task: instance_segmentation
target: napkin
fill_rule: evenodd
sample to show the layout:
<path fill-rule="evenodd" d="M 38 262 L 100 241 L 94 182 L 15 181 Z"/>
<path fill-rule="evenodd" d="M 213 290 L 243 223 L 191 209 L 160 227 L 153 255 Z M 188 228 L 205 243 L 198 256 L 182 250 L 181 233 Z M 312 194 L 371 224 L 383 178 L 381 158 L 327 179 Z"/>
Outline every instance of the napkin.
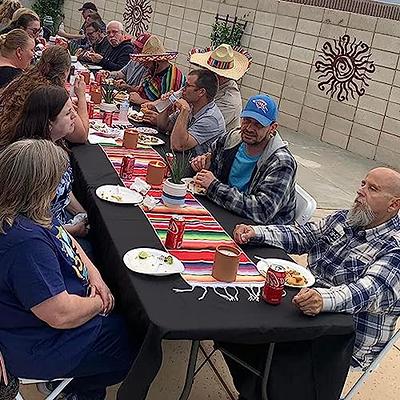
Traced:
<path fill-rule="evenodd" d="M 158 200 L 153 197 L 149 195 L 146 195 L 143 201 L 143 206 L 147 208 L 149 210 L 151 210 L 158 204 L 159 200 Z"/>
<path fill-rule="evenodd" d="M 150 190 L 151 186 L 142 179 L 138 177 L 136 177 L 134 181 L 130 186 L 130 189 L 138 192 L 143 195 L 146 195 L 149 190 Z"/>
<path fill-rule="evenodd" d="M 89 143 L 92 144 L 102 144 L 117 145 L 117 142 L 112 138 L 107 138 L 95 135 L 96 134 L 89 134 L 88 139 Z"/>

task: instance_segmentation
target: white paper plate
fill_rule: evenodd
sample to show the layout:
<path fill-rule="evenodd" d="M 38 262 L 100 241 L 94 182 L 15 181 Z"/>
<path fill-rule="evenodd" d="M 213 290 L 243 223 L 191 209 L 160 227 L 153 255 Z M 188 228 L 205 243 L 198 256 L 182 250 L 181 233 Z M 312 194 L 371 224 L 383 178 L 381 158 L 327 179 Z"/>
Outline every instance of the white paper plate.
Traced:
<path fill-rule="evenodd" d="M 121 204 L 133 204 L 135 205 L 140 203 L 143 201 L 143 197 L 140 193 L 136 192 L 124 187 L 115 185 L 104 185 L 96 189 L 96 194 L 100 199 L 114 203 Z"/>
<path fill-rule="evenodd" d="M 155 129 L 150 127 L 139 126 L 141 127 L 135 127 L 134 129 L 141 133 L 148 135 L 157 135 L 158 133 L 159 132 Z"/>
<path fill-rule="evenodd" d="M 195 186 L 193 178 L 187 177 L 189 178 L 183 178 L 182 181 L 186 183 L 187 189 L 190 193 L 198 195 L 205 196 L 206 194 L 206 189 L 200 190 Z"/>
<path fill-rule="evenodd" d="M 89 64 L 86 64 L 87 69 L 92 70 L 100 70 L 103 68 L 99 65 Z"/>
<path fill-rule="evenodd" d="M 166 252 L 157 249 L 147 248 L 137 248 L 128 251 L 123 258 L 124 263 L 131 271 L 143 274 L 158 276 L 163 276 L 184 272 L 184 266 L 180 260 Z M 140 258 L 139 254 L 143 252 L 147 253 L 148 257 L 144 259 Z M 172 260 L 172 264 L 169 264 L 164 261 L 166 257 L 170 257 Z"/>
<path fill-rule="evenodd" d="M 269 264 L 272 264 L 282 266 L 288 270 L 290 269 L 298 272 L 303 275 L 303 277 L 307 280 L 307 284 L 303 285 L 292 285 L 285 283 L 285 286 L 294 288 L 311 287 L 315 282 L 315 278 L 312 274 L 309 269 L 297 264 L 283 259 L 268 258 L 260 261 L 256 264 L 257 269 L 264 277 L 268 268 Z"/>
<path fill-rule="evenodd" d="M 154 146 L 163 145 L 165 142 L 161 139 L 151 135 L 139 134 L 138 143 L 142 145 L 150 146 Z"/>

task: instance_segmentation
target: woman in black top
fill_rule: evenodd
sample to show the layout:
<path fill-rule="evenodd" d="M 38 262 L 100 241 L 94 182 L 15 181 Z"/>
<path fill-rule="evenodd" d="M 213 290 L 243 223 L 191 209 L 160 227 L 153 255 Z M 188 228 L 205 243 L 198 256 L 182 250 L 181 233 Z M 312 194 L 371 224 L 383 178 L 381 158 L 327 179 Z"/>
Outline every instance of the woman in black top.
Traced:
<path fill-rule="evenodd" d="M 4 87 L 16 77 L 22 73 L 30 64 L 34 54 L 34 48 L 35 44 L 34 41 L 27 32 L 21 29 L 15 29 L 6 34 L 0 35 L 0 88 Z"/>

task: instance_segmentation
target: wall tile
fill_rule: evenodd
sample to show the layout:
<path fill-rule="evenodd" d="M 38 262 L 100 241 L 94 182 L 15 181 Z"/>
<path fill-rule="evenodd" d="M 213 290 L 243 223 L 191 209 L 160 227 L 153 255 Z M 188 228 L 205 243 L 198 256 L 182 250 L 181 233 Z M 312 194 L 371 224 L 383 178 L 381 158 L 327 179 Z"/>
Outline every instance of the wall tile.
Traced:
<path fill-rule="evenodd" d="M 389 99 L 391 102 L 400 103 L 400 88 L 396 87 L 393 86 L 391 92 Z"/>
<path fill-rule="evenodd" d="M 291 101 L 286 99 L 282 99 L 279 106 L 279 111 L 296 117 L 300 117 L 302 106 L 302 105 Z"/>
<path fill-rule="evenodd" d="M 317 21 L 322 21 L 323 19 L 324 13 L 324 9 L 319 7 L 310 6 L 306 5 L 302 5 L 299 17 L 305 19 L 307 19 Z"/>
<path fill-rule="evenodd" d="M 307 107 L 308 106 L 303 106 L 303 107 L 301 115 L 301 119 L 315 124 L 320 126 L 324 126 L 326 115 L 324 112 L 315 110 L 315 109 Z"/>
<path fill-rule="evenodd" d="M 162 25 L 154 24 L 151 30 L 152 33 L 162 38 L 163 37 L 165 36 L 166 28 L 166 27 Z"/>
<path fill-rule="evenodd" d="M 268 1 L 260 0 L 258 5 L 258 9 L 262 11 L 266 11 L 271 13 L 275 13 L 277 10 L 279 1 L 277 0 L 270 0 Z"/>
<path fill-rule="evenodd" d="M 252 63 L 250 68 L 248 72 L 246 73 L 257 77 L 263 77 L 264 69 L 264 65 L 260 65 L 255 63 Z"/>
<path fill-rule="evenodd" d="M 297 20 L 297 18 L 281 15 L 277 15 L 275 22 L 275 27 L 283 29 L 292 30 L 296 30 Z"/>
<path fill-rule="evenodd" d="M 400 150 L 400 137 L 383 132 L 382 133 L 379 139 L 379 143 L 378 145 L 385 148 L 393 150 L 397 149 Z"/>
<path fill-rule="evenodd" d="M 297 29 L 297 31 L 307 34 L 315 35 L 319 35 L 321 27 L 321 23 L 319 22 L 306 20 L 304 19 L 299 19 Z"/>
<path fill-rule="evenodd" d="M 155 13 L 154 16 L 154 23 L 158 24 L 165 25 L 167 24 L 168 16 L 163 14 L 157 13 Z"/>
<path fill-rule="evenodd" d="M 371 144 L 358 139 L 350 137 L 347 149 L 348 150 L 357 154 L 361 155 L 370 159 L 373 159 L 375 154 L 376 147 L 375 146 Z"/>
<path fill-rule="evenodd" d="M 219 4 L 218 2 L 206 0 L 203 0 L 201 9 L 206 12 L 211 13 L 215 15 L 217 13 Z"/>
<path fill-rule="evenodd" d="M 243 77 L 242 81 L 243 85 L 252 88 L 256 91 L 259 92 L 261 87 L 261 83 L 262 79 L 260 77 L 256 77 L 251 75 L 247 75 L 247 74 Z"/>
<path fill-rule="evenodd" d="M 202 0 L 191 0 L 187 2 L 186 8 L 196 10 L 200 10 L 202 7 Z"/>
<path fill-rule="evenodd" d="M 267 58 L 267 62 L 266 65 L 273 68 L 285 71 L 287 68 L 288 63 L 288 59 L 271 54 L 269 54 Z"/>
<path fill-rule="evenodd" d="M 299 61 L 310 64 L 313 62 L 314 55 L 314 51 L 312 50 L 301 48 L 293 47 L 292 52 L 290 57 L 291 59 Z"/>
<path fill-rule="evenodd" d="M 348 21 L 348 26 L 352 28 L 365 30 L 374 31 L 378 18 L 376 17 L 365 15 L 353 13 L 351 13 L 350 16 L 349 23 Z"/>
<path fill-rule="evenodd" d="M 329 107 L 329 113 L 344 118 L 348 120 L 353 120 L 355 114 L 356 108 L 356 107 L 349 105 L 345 103 L 341 102 L 331 99 Z"/>
<path fill-rule="evenodd" d="M 272 41 L 269 48 L 269 53 L 272 54 L 287 58 L 289 58 L 290 53 L 292 48 L 292 46 L 287 44 L 279 43 Z"/>
<path fill-rule="evenodd" d="M 373 75 L 373 79 L 377 81 L 385 83 L 392 84 L 394 76 L 396 71 L 392 69 L 387 68 L 380 66 L 376 66 L 376 69 Z"/>
<path fill-rule="evenodd" d="M 312 136 L 318 139 L 321 139 L 323 128 L 322 126 L 314 124 L 314 123 L 307 121 L 301 119 L 299 125 L 298 129 L 299 133 L 300 133 Z"/>
<path fill-rule="evenodd" d="M 174 17 L 182 19 L 184 14 L 184 10 L 186 10 L 182 7 L 180 7 L 175 5 L 171 5 L 170 10 L 170 15 L 174 16 Z"/>
<path fill-rule="evenodd" d="M 183 25 L 186 23 L 184 22 L 193 21 L 198 22 L 200 17 L 200 12 L 199 10 L 185 9 Z"/>
<path fill-rule="evenodd" d="M 351 136 L 355 138 L 362 139 L 362 140 L 375 145 L 378 143 L 379 136 L 380 134 L 380 130 L 372 128 L 362 125 L 355 123 L 354 122 L 351 132 Z"/>
<path fill-rule="evenodd" d="M 268 45 L 269 41 L 267 39 L 256 37 L 251 37 L 249 47 L 252 49 L 259 50 L 264 48 Z"/>
<path fill-rule="evenodd" d="M 214 24 L 215 20 L 215 15 L 213 14 L 211 14 L 204 12 L 203 11 L 200 15 L 199 22 L 206 25 L 210 25 Z"/>
<path fill-rule="evenodd" d="M 182 18 L 174 17 L 170 15 L 167 22 L 168 27 L 171 27 L 177 29 L 181 29 L 182 25 Z"/>
<path fill-rule="evenodd" d="M 256 50 L 251 50 L 251 53 L 253 57 L 253 62 L 260 64 L 265 64 L 269 47 L 270 42 L 269 41 L 264 45 L 267 46 L 263 49 L 260 49 L 260 51 Z"/>
<path fill-rule="evenodd" d="M 328 24 L 324 23 L 321 25 L 320 36 L 323 38 L 331 39 L 336 38 L 336 39 L 340 36 L 344 35 L 346 31 L 346 27 L 345 27 L 338 25 Z"/>
<path fill-rule="evenodd" d="M 382 126 L 384 116 L 379 114 L 373 113 L 373 112 L 360 109 L 359 108 L 356 112 L 355 116 L 354 121 L 366 126 L 380 130 Z M 396 105 L 394 103 L 390 103 L 388 104 L 392 104 Z M 400 104 L 399 107 L 400 109 Z"/>
<path fill-rule="evenodd" d="M 328 128 L 324 128 L 322 135 L 322 140 L 326 142 L 342 148 L 345 149 L 347 148 L 348 138 L 348 136 L 337 132 Z"/>
<path fill-rule="evenodd" d="M 387 107 L 386 114 L 388 117 L 400 120 L 400 104 L 389 102 Z"/>
<path fill-rule="evenodd" d="M 360 108 L 366 110 L 374 112 L 381 114 L 385 114 L 384 113 L 386 109 L 386 105 L 387 101 L 380 99 L 368 95 L 365 95 L 361 96 L 358 103 Z"/>
<path fill-rule="evenodd" d="M 386 132 L 400 137 L 400 121 L 396 119 L 391 118 L 386 116 L 384 119 L 382 130 Z"/>
<path fill-rule="evenodd" d="M 299 4 L 284 2 L 284 1 L 278 3 L 278 14 L 282 15 L 293 16 L 291 17 L 296 17 L 299 15 L 301 6 Z"/>
<path fill-rule="evenodd" d="M 182 28 L 182 30 L 191 33 L 196 34 L 198 28 L 198 24 L 197 22 L 189 21 L 183 21 Z"/>
<path fill-rule="evenodd" d="M 343 26 L 347 26 L 349 20 L 350 14 L 349 12 L 337 10 L 329 9 L 325 9 L 324 16 L 324 22 L 328 24 Z"/>
<path fill-rule="evenodd" d="M 252 36 L 254 37 L 258 37 L 270 39 L 272 36 L 273 28 L 272 26 L 262 25 L 255 24 L 252 31 Z"/>
<path fill-rule="evenodd" d="M 195 46 L 198 47 L 206 47 L 210 46 L 211 42 L 210 43 L 210 38 L 208 37 L 197 35 L 196 36 Z"/>
<path fill-rule="evenodd" d="M 307 77 L 310 75 L 311 65 L 296 61 L 292 60 L 289 60 L 288 68 L 287 71 L 296 75 L 301 75 L 299 76 Z"/>
<path fill-rule="evenodd" d="M 219 15 L 225 16 L 226 15 L 235 16 L 237 11 L 237 6 L 229 5 L 220 3 L 218 11 Z"/>
<path fill-rule="evenodd" d="M 258 10 L 256 13 L 255 18 L 255 25 L 261 25 L 274 26 L 276 18 L 276 14 L 272 13 L 263 12 Z"/>
<path fill-rule="evenodd" d="M 168 15 L 169 13 L 170 8 L 170 4 L 163 3 L 159 2 L 155 2 L 154 7 L 155 5 L 155 12 L 164 14 Z"/>
<path fill-rule="evenodd" d="M 352 122 L 343 118 L 328 114 L 326 119 L 325 126 L 330 129 L 334 130 L 343 134 L 348 135 L 350 134 L 352 126 Z"/>
<path fill-rule="evenodd" d="M 293 43 L 294 36 L 294 32 L 292 31 L 281 29 L 275 28 L 273 32 L 272 39 L 274 41 L 286 43 L 291 44 Z"/>
<path fill-rule="evenodd" d="M 378 20 L 375 30 L 378 33 L 385 34 L 391 36 L 400 37 L 400 24 L 396 23 L 391 22 L 390 20 L 388 24 L 388 20 L 382 18 Z"/>
<path fill-rule="evenodd" d="M 261 89 L 263 93 L 274 95 L 278 97 L 282 96 L 281 95 L 282 89 L 282 85 L 275 82 L 269 81 L 267 80 L 263 80 Z"/>
<path fill-rule="evenodd" d="M 283 83 L 285 79 L 285 71 L 280 70 L 269 67 L 265 67 L 264 74 L 264 79 L 274 82 L 278 83 L 283 84 Z"/>
<path fill-rule="evenodd" d="M 372 81 L 368 81 L 369 86 L 364 86 L 366 93 L 382 99 L 388 99 L 390 94 L 391 86 L 391 85 L 371 80 Z"/>
<path fill-rule="evenodd" d="M 305 97 L 304 104 L 312 108 L 322 111 L 326 112 L 328 108 L 329 104 L 329 99 L 318 96 L 313 94 L 309 92 L 307 92 Z"/>
<path fill-rule="evenodd" d="M 283 98 L 302 104 L 304 99 L 305 93 L 306 92 L 302 91 L 292 88 L 286 87 L 284 87 L 282 93 L 282 98 Z"/>
<path fill-rule="evenodd" d="M 371 59 L 374 60 L 375 64 L 389 68 L 391 68 L 395 69 L 397 65 L 398 59 L 398 54 L 397 54 L 375 49 L 371 49 Z"/>
<path fill-rule="evenodd" d="M 294 45 L 298 47 L 302 47 L 314 50 L 315 49 L 317 45 L 318 37 L 311 35 L 307 35 L 302 33 L 296 32 L 294 40 Z"/>
<path fill-rule="evenodd" d="M 375 33 L 372 44 L 373 47 L 377 49 L 384 50 L 397 53 L 400 47 L 400 38 L 394 37 L 392 36 Z"/>
<path fill-rule="evenodd" d="M 371 46 L 373 37 L 373 32 L 370 31 L 355 29 L 347 27 L 346 34 L 348 34 L 352 40 L 355 38 L 357 42 L 362 41 L 368 45 Z"/>
<path fill-rule="evenodd" d="M 293 130 L 297 131 L 299 123 L 299 119 L 298 118 L 291 115 L 287 114 L 283 112 L 280 112 L 278 119 L 278 123 L 282 126 L 286 127 Z"/>
<path fill-rule="evenodd" d="M 287 73 L 285 79 L 285 86 L 297 89 L 305 92 L 307 87 L 308 82 L 307 78 Z"/>
<path fill-rule="evenodd" d="M 212 30 L 211 25 L 208 25 L 200 23 L 198 24 L 197 33 L 203 36 L 205 36 L 210 37 L 211 33 Z"/>
<path fill-rule="evenodd" d="M 181 41 L 180 48 L 181 51 L 182 43 L 184 43 L 189 44 L 193 46 L 194 46 L 195 40 L 195 34 L 194 34 L 187 32 L 181 31 L 180 40 Z"/>

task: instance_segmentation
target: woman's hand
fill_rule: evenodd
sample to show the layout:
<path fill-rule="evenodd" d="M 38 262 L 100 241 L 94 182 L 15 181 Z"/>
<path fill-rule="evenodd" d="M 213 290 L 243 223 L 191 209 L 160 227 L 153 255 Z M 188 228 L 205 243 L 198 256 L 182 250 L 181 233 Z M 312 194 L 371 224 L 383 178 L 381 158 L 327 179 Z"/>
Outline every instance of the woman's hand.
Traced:
<path fill-rule="evenodd" d="M 74 91 L 76 95 L 76 97 L 80 100 L 83 98 L 85 98 L 85 93 L 86 85 L 84 79 L 85 78 L 81 75 L 78 75 L 75 80 L 74 85 Z"/>
<path fill-rule="evenodd" d="M 101 314 L 108 315 L 113 309 L 115 304 L 115 300 L 110 290 L 106 284 L 103 280 L 99 272 L 92 270 L 89 273 L 89 281 L 91 286 L 95 288 L 96 292 L 101 298 L 104 304 L 104 308 Z"/>
<path fill-rule="evenodd" d="M 68 224 L 64 225 L 64 227 L 67 231 L 69 233 L 74 237 L 80 237 L 82 238 L 88 235 L 89 229 L 86 221 L 81 221 L 75 224 Z"/>

